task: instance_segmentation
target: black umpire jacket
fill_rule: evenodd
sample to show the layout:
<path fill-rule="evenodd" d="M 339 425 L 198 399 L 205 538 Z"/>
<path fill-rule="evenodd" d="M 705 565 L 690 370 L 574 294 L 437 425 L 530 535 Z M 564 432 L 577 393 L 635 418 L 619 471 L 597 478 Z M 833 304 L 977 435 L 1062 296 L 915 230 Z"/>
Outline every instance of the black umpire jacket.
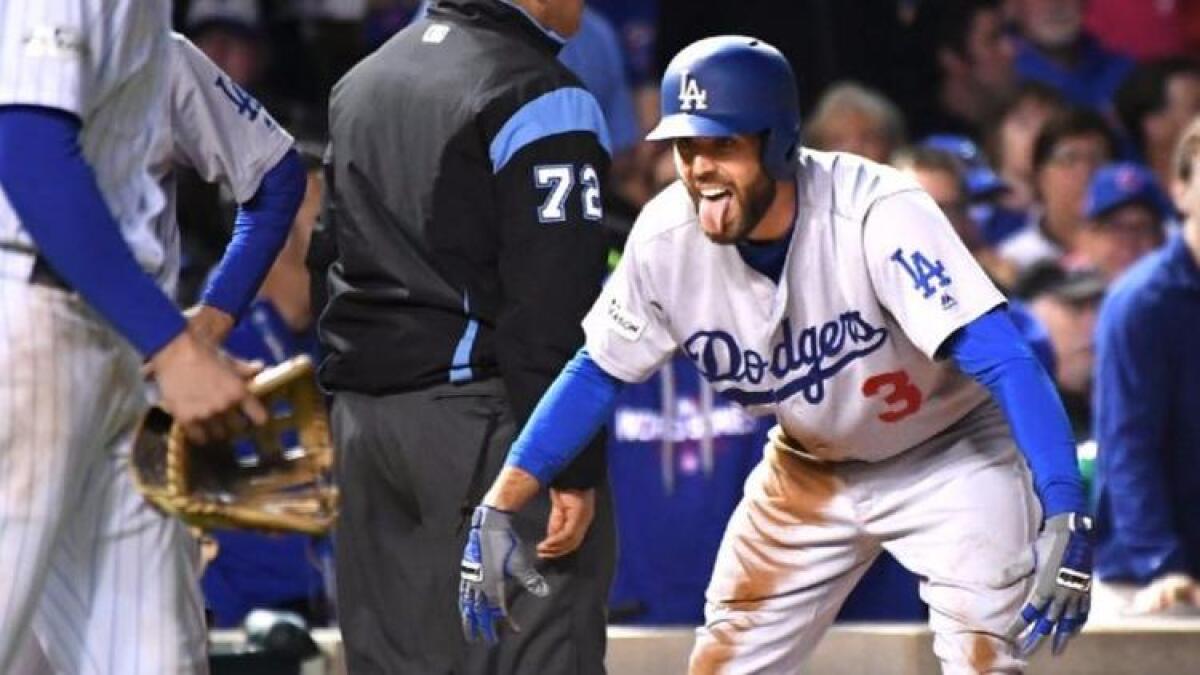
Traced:
<path fill-rule="evenodd" d="M 409 26 L 356 66 L 333 89 L 330 108 L 331 143 L 325 166 L 329 195 L 324 216 L 340 256 L 328 273 L 328 303 L 318 323 L 324 354 L 319 376 L 325 389 L 377 395 L 422 389 L 437 384 L 503 376 L 516 420 L 522 425 L 557 373 L 584 341 L 580 321 L 599 292 L 605 268 L 605 238 L 601 226 L 600 186 L 604 186 L 609 164 L 607 129 L 595 100 L 555 57 L 562 44 L 515 7 L 500 0 L 440 0 L 426 18 Z M 588 487 L 601 480 L 604 462 L 600 438 L 554 481 L 558 487 Z"/>

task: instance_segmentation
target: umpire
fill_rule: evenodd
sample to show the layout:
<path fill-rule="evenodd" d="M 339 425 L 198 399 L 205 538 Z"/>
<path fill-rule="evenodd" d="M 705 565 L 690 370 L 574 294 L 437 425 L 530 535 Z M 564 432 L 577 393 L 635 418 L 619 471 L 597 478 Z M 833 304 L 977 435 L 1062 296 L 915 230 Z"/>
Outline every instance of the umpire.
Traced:
<path fill-rule="evenodd" d="M 583 0 L 439 0 L 424 19 L 413 23 L 352 69 L 333 89 L 330 109 L 331 143 L 326 168 L 330 195 L 324 215 L 339 254 L 327 274 L 329 299 L 318 328 L 326 356 L 320 367 L 320 382 L 333 393 L 332 427 L 340 454 L 338 472 L 343 501 L 336 540 L 340 621 L 350 674 L 547 673 L 604 673 L 605 603 L 614 555 L 613 528 L 604 485 L 602 443 L 596 441 L 537 504 L 520 515 L 518 529 L 534 542 L 567 520 L 581 534 L 594 508 L 596 521 L 576 553 L 541 562 L 554 593 L 546 600 L 521 594 L 510 608 L 521 631 L 494 649 L 465 643 L 457 608 L 458 567 L 473 507 L 496 476 L 515 434 L 557 373 L 584 341 L 579 323 L 598 293 L 605 267 L 601 196 L 609 165 L 609 137 L 597 102 L 555 57 L 565 38 L 578 30 Z"/>

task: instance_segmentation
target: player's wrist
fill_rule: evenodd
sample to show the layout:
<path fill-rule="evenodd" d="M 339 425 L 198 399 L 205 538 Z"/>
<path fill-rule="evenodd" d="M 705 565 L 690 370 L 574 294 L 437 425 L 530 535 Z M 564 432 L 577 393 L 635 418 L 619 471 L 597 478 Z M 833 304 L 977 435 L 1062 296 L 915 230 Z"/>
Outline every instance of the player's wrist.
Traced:
<path fill-rule="evenodd" d="M 193 333 L 185 326 L 147 360 L 151 373 L 158 373 L 171 369 L 175 364 L 190 362 L 200 358 L 205 347 Z"/>
<path fill-rule="evenodd" d="M 205 304 L 201 304 L 193 307 L 185 312 L 188 322 L 188 330 L 192 335 L 213 346 L 218 346 L 222 344 L 234 326 L 234 317 L 222 309 Z"/>
<path fill-rule="evenodd" d="M 519 511 L 541 489 L 541 484 L 534 475 L 519 467 L 508 465 L 503 468 L 496 480 L 481 501 L 481 505 L 498 511 L 511 512 Z"/>
<path fill-rule="evenodd" d="M 160 364 L 173 358 L 180 348 L 180 338 L 188 336 L 188 324 L 181 318 L 177 326 L 172 326 L 170 330 L 165 330 L 156 343 L 144 352 L 144 363 L 152 370 L 156 370 L 156 363 Z"/>
<path fill-rule="evenodd" d="M 1067 481 L 1054 481 L 1040 487 L 1039 496 L 1043 506 L 1045 521 L 1057 516 L 1075 513 L 1082 515 L 1087 515 L 1087 499 L 1084 492 L 1081 481 L 1069 480 Z"/>

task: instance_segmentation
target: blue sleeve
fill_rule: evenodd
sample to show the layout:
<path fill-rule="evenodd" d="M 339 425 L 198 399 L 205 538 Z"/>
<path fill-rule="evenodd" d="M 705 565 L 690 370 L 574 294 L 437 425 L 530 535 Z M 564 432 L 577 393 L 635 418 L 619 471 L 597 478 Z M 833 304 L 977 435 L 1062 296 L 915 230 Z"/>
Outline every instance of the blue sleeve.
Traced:
<path fill-rule="evenodd" d="M 94 171 L 84 157 L 79 143 L 80 121 L 71 114 L 49 108 L 31 106 L 0 106 L 0 187 L 49 266 L 147 359 L 185 329 L 185 321 L 178 309 L 136 261 L 100 191 Z"/>
<path fill-rule="evenodd" d="M 1170 484 L 1165 465 L 1168 417 L 1171 409 L 1171 361 L 1158 335 L 1167 321 L 1133 305 L 1137 298 L 1115 293 L 1105 300 L 1097 326 L 1097 371 L 1094 389 L 1094 422 L 1098 447 L 1096 479 L 1110 505 L 1111 523 L 1104 524 L 1129 558 L 1127 562 L 1139 579 L 1148 581 L 1169 572 L 1187 570 L 1187 562 L 1173 518 Z"/>
<path fill-rule="evenodd" d="M 567 363 L 536 406 L 530 418 L 510 450 L 505 465 L 518 467 L 534 475 L 543 486 L 549 484 L 556 474 L 570 463 L 610 417 L 616 404 L 616 399 L 623 386 L 623 382 L 602 370 L 590 356 L 585 348 L 581 348 L 574 358 Z"/>
<path fill-rule="evenodd" d="M 1066 413 L 1050 379 L 1004 309 L 996 309 L 973 321 L 956 333 L 950 343 L 951 354 L 960 368 L 989 390 L 1004 412 L 1017 445 L 1024 455 L 1032 473 L 1035 487 L 1040 498 L 1046 518 L 1066 512 L 1085 512 L 1086 501 L 1076 459 L 1076 450 Z"/>
<path fill-rule="evenodd" d="M 253 197 L 238 209 L 232 239 L 219 263 L 212 273 L 201 301 L 238 319 L 252 300 L 286 240 L 306 190 L 306 171 L 294 147 L 263 177 L 260 187 Z"/>

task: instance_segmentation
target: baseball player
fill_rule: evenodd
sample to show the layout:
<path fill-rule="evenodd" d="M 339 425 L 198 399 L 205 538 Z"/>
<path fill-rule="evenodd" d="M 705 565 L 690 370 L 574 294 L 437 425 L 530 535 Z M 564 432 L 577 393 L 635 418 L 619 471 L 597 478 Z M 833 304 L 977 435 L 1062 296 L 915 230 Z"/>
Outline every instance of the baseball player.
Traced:
<path fill-rule="evenodd" d="M 672 139 L 679 180 L 646 205 L 631 233 L 621 262 L 585 321 L 586 347 L 563 369 L 511 449 L 504 469 L 475 511 L 462 565 L 461 609 L 466 626 L 489 636 L 506 613 L 505 580 L 511 576 L 536 595 L 547 587 L 510 523 L 512 516 L 603 422 L 622 383 L 644 380 L 680 348 L 715 389 L 754 413 L 775 415 L 777 424 L 722 540 L 691 662 L 692 673 L 793 673 L 826 629 L 846 595 L 882 548 L 922 578 L 921 596 L 930 607 L 935 651 L 946 673 L 1021 672 L 1022 658 L 1052 632 L 1057 652 L 1086 620 L 1092 564 L 1084 497 L 1065 415 L 1046 375 L 1002 309 L 1004 300 L 968 253 L 930 197 L 898 171 L 849 155 L 798 148 L 798 96 L 790 66 L 777 50 L 753 38 L 727 36 L 701 40 L 677 54 L 662 82 L 662 119 L 650 139 Z"/>
<path fill-rule="evenodd" d="M 224 82 L 214 65 L 179 37 L 167 38 L 167 3 L 86 2 L 6 3 L 3 14 L 3 66 L 22 60 L 21 70 L 0 69 L 0 161 L 42 147 L 62 154 L 21 173 L 0 165 L 0 183 L 13 211 L 0 207 L 0 248 L 4 253 L 2 317 L 6 332 L 0 363 L 21 375 L 5 382 L 4 415 L 29 422 L 0 433 L 0 594 L 0 667 L 4 673 L 18 645 L 28 654 L 34 633 L 55 673 L 207 673 L 203 614 L 196 582 L 195 552 L 182 528 L 149 507 L 133 487 L 127 470 L 129 439 L 146 403 L 137 351 L 147 357 L 167 408 L 183 421 L 201 420 L 189 430 L 195 439 L 219 435 L 240 421 L 230 416 L 202 419 L 235 406 L 256 422 L 265 417 L 260 404 L 246 394 L 242 378 L 251 371 L 223 364 L 212 345 L 249 300 L 283 241 L 303 190 L 303 168 L 286 160 L 291 139 L 284 134 L 267 145 L 233 127 L 231 120 L 281 133 L 251 98 Z M 199 307 L 186 322 L 162 291 L 174 287 L 179 256 L 172 206 L 171 161 L 190 163 L 209 178 L 225 178 L 243 205 L 230 249 Z M 58 183 L 52 195 L 37 191 L 38 182 Z M 76 134 L 83 150 L 68 151 Z M 27 339 L 18 326 L 34 326 Z"/>

